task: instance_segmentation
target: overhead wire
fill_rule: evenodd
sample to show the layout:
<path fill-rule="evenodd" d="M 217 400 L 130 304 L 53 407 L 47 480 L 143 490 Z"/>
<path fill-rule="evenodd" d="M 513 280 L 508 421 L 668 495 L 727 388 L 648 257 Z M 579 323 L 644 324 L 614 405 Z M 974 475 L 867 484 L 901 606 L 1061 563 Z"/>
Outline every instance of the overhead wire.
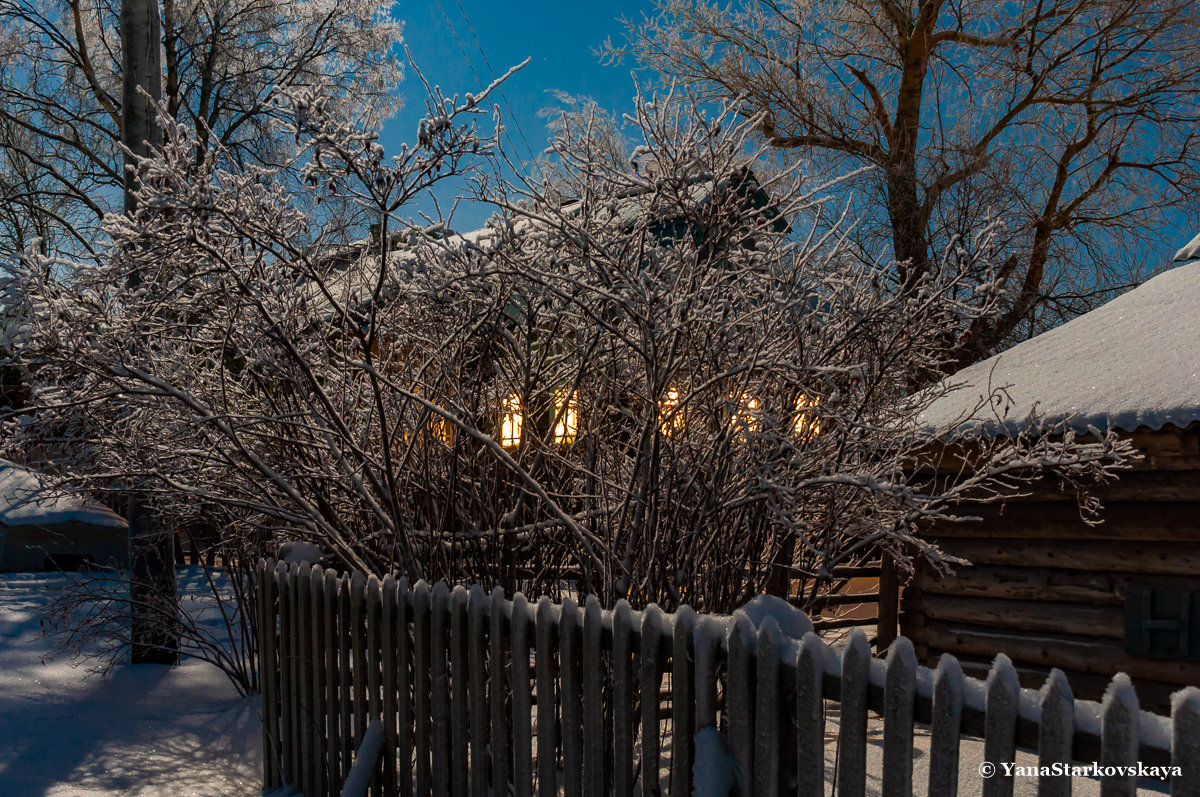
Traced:
<path fill-rule="evenodd" d="M 493 70 L 480 41 L 463 8 L 461 2 L 456 0 L 459 10 L 471 33 L 487 68 L 491 76 L 491 81 L 486 82 L 481 78 L 457 33 L 455 28 L 443 6 L 441 0 L 434 0 L 442 15 L 461 54 L 478 84 L 482 87 L 496 80 L 496 76 Z M 535 158 L 533 152 L 516 115 L 513 111 L 501 86 L 498 88 L 501 100 L 514 124 L 529 156 L 531 161 Z M 504 133 L 515 150 L 515 144 L 505 125 Z"/>
<path fill-rule="evenodd" d="M 461 0 L 454 0 L 463 19 L 467 26 L 477 46 L 490 75 L 492 80 L 496 80 L 497 76 L 488 58 L 481 42 L 463 7 Z M 534 153 L 516 115 L 509 104 L 502 84 L 498 89 L 501 99 L 512 120 L 523 142 L 527 152 L 532 160 L 534 157 Z"/>

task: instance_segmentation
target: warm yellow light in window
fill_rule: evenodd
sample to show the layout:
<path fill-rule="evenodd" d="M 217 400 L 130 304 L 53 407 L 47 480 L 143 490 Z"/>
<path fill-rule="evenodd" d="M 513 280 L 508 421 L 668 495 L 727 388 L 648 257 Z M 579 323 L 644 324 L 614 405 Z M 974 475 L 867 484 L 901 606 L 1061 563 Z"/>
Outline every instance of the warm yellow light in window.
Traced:
<path fill-rule="evenodd" d="M 760 430 L 761 421 L 758 415 L 760 407 L 760 403 L 758 399 L 743 392 L 738 402 L 738 408 L 734 420 L 741 429 L 748 432 L 756 432 Z"/>
<path fill-rule="evenodd" d="M 801 395 L 797 400 L 796 409 L 796 415 L 793 427 L 795 434 L 803 439 L 809 439 L 819 434 L 820 430 L 820 421 L 816 416 L 814 410 L 819 404 L 818 400 Z"/>
<path fill-rule="evenodd" d="M 452 445 L 454 440 L 454 427 L 449 421 L 439 416 L 435 416 L 430 422 L 430 432 L 433 438 L 447 445 Z"/>
<path fill-rule="evenodd" d="M 660 420 L 659 425 L 660 433 L 667 436 L 673 435 L 683 430 L 683 418 L 679 411 L 680 403 L 680 396 L 678 390 L 674 388 L 669 388 L 660 404 Z"/>
<path fill-rule="evenodd" d="M 522 426 L 522 418 L 520 396 L 512 395 L 505 400 L 503 406 L 503 414 L 501 426 L 501 445 L 507 447 L 517 447 L 521 444 Z"/>
<path fill-rule="evenodd" d="M 565 411 L 564 407 L 564 394 L 560 393 L 556 396 L 555 407 L 555 416 L 557 420 L 554 430 L 553 442 L 559 444 L 573 443 L 578 431 L 578 403 L 573 393 L 565 401 Z"/>

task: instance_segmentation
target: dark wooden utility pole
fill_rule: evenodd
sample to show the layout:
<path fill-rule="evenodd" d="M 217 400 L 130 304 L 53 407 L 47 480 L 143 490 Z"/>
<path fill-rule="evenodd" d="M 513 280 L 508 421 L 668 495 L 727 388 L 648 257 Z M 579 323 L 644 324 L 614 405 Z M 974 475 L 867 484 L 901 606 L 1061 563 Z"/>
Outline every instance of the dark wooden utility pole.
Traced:
<path fill-rule="evenodd" d="M 127 514 L 130 530 L 131 564 L 131 663 L 174 664 L 178 662 L 178 608 L 173 537 L 161 524 L 144 493 L 136 492 L 129 495 Z M 127 215 L 137 212 L 137 200 L 134 192 L 138 183 L 137 158 L 148 156 L 153 145 L 162 141 L 156 120 L 156 105 L 162 95 L 161 59 L 160 55 L 161 27 L 157 0 L 122 0 L 120 18 L 123 75 L 121 139 L 125 147 L 124 210 Z M 143 279 L 138 269 L 131 269 L 127 287 L 134 290 Z"/>

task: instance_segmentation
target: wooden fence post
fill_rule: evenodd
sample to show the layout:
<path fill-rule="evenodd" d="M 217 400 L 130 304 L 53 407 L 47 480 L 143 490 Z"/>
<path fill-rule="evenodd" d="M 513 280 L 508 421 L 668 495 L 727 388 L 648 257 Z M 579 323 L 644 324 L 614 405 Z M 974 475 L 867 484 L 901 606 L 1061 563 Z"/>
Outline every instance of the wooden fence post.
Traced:
<path fill-rule="evenodd" d="M 415 583 L 413 595 L 413 679 L 416 767 L 416 797 L 428 797 L 431 792 L 430 754 L 431 750 L 430 670 L 431 624 L 431 598 L 428 584 L 422 580 Z"/>
<path fill-rule="evenodd" d="M 672 794 L 692 795 L 693 787 L 692 776 L 695 759 L 696 707 L 696 669 L 694 635 L 697 620 L 695 612 L 689 606 L 682 606 L 677 610 L 672 627 L 672 739 L 671 754 L 672 769 L 670 785 Z"/>
<path fill-rule="evenodd" d="M 367 578 L 365 601 L 365 615 L 367 622 L 367 641 L 366 648 L 368 701 L 367 705 L 369 714 L 364 731 L 364 739 L 366 729 L 383 715 L 382 688 L 382 673 L 383 637 L 381 628 L 382 616 L 382 606 L 381 583 L 374 574 Z M 370 794 L 374 797 L 381 797 L 383 793 L 383 764 L 381 759 L 375 766 L 375 774 L 370 785 Z"/>
<path fill-rule="evenodd" d="M 882 797 L 911 797 L 912 792 L 914 706 L 916 691 L 917 662 L 911 642 L 902 637 L 893 641 L 889 647 L 886 662 L 882 788 Z"/>
<path fill-rule="evenodd" d="M 753 774 L 747 784 L 753 783 L 753 794 L 757 797 L 774 797 L 778 794 L 780 777 L 779 742 L 782 736 L 780 719 L 781 685 L 780 673 L 782 637 L 777 620 L 769 616 L 757 633 L 757 655 L 755 687 Z"/>
<path fill-rule="evenodd" d="M 984 760 L 995 768 L 994 775 L 983 780 L 982 797 L 1012 797 L 1014 779 L 1005 772 L 1004 763 L 1015 763 L 1015 742 L 1020 690 L 1017 675 L 1009 658 L 1002 653 L 997 655 L 986 682 L 986 702 Z"/>
<path fill-rule="evenodd" d="M 344 781 L 350 763 L 343 768 L 340 758 L 340 738 L 349 730 L 341 726 L 342 710 L 339 688 L 341 677 L 339 652 L 342 646 L 344 619 L 338 615 L 338 597 L 339 577 L 333 569 L 325 569 L 324 574 L 323 604 L 322 609 L 326 641 L 324 656 L 325 709 L 327 726 L 327 737 L 324 741 L 326 769 L 334 794 L 340 793 L 340 784 Z"/>
<path fill-rule="evenodd" d="M 583 764 L 583 792 L 586 797 L 601 797 L 604 792 L 604 758 L 605 746 L 603 697 L 604 667 L 602 651 L 603 614 L 598 600 L 595 595 L 589 595 L 585 605 L 583 624 L 582 658 Z"/>
<path fill-rule="evenodd" d="M 470 792 L 473 797 L 486 797 L 488 782 L 488 729 L 486 709 L 486 666 L 487 648 L 486 644 L 488 597 L 480 587 L 476 586 L 471 589 L 469 596 L 468 637 L 470 641 L 469 661 L 470 720 L 469 733 L 462 733 L 465 739 L 469 734 L 470 742 Z"/>
<path fill-rule="evenodd" d="M 398 791 L 396 763 L 398 746 L 397 720 L 398 708 L 398 683 L 402 662 L 397 660 L 397 635 L 399 631 L 396 616 L 398 587 L 395 579 L 389 574 L 383 579 L 380 592 L 381 606 L 380 623 L 380 641 L 382 657 L 382 718 L 385 741 L 383 755 L 383 790 L 386 797 L 395 797 Z"/>
<path fill-rule="evenodd" d="M 339 649 L 338 686 L 339 724 L 341 729 L 339 753 L 343 777 L 347 776 L 352 766 L 355 748 L 353 719 L 355 710 L 354 704 L 353 637 L 355 630 L 351 624 L 353 597 L 353 581 L 351 573 L 347 572 L 339 577 L 338 598 L 338 631 Z"/>
<path fill-rule="evenodd" d="M 754 745 L 755 671 L 753 659 L 756 643 L 752 624 L 743 612 L 739 611 L 733 615 L 733 620 L 728 629 L 726 640 L 727 656 L 726 711 L 728 715 L 728 740 L 736 763 L 739 781 L 743 786 L 743 794 L 751 793 L 754 780 Z"/>
<path fill-rule="evenodd" d="M 311 592 L 309 588 L 311 569 L 310 563 L 301 563 L 292 578 L 298 628 L 298 645 L 294 651 L 298 667 L 297 687 L 298 717 L 299 722 L 296 764 L 296 776 L 304 794 L 315 797 L 316 787 L 312 765 L 314 748 L 316 737 L 314 731 L 315 723 L 312 702 L 313 690 L 311 684 L 313 679 L 311 608 Z"/>
<path fill-rule="evenodd" d="M 484 728 L 482 712 L 477 716 L 474 711 L 477 701 L 474 691 L 468 696 L 468 672 L 472 659 L 479 659 L 483 641 L 479 623 L 470 609 L 478 605 L 463 586 L 457 585 L 450 595 L 450 709 L 449 722 L 451 757 L 447 763 L 450 770 L 451 794 L 455 797 L 466 797 L 471 784 L 478 775 L 472 771 L 472 737 L 481 735 L 477 728 Z"/>
<path fill-rule="evenodd" d="M 823 695 L 824 663 L 828 650 L 815 633 L 809 632 L 804 636 L 797 653 L 795 664 L 796 681 L 795 693 L 797 793 L 801 795 L 825 794 L 824 773 L 824 700 Z"/>
<path fill-rule="evenodd" d="M 327 745 L 325 741 L 328 735 L 327 718 L 325 652 L 328 646 L 327 631 L 324 624 L 325 612 L 324 590 L 325 580 L 323 568 L 316 564 L 311 570 L 307 588 L 309 592 L 310 610 L 307 620 L 310 626 L 311 646 L 311 717 L 310 778 L 315 797 L 326 797 L 330 790 L 330 773 L 325 765 Z"/>
<path fill-rule="evenodd" d="M 276 568 L 279 603 L 279 639 L 278 654 L 280 665 L 279 679 L 280 683 L 280 729 L 281 783 L 290 786 L 298 785 L 294 777 L 292 745 L 295 739 L 295 733 L 292 700 L 295 694 L 292 648 L 295 638 L 292 628 L 292 599 L 289 567 L 280 562 Z"/>
<path fill-rule="evenodd" d="M 556 775 L 556 728 L 557 716 L 555 696 L 554 647 L 556 624 L 555 607 L 544 595 L 537 604 L 535 638 L 536 651 L 535 656 L 537 721 L 536 725 L 538 770 L 538 797 L 557 797 Z"/>
<path fill-rule="evenodd" d="M 432 724 L 432 747 L 433 767 L 431 771 L 431 783 L 433 794 L 439 797 L 445 797 L 450 791 L 450 773 L 448 765 L 451 756 L 450 741 L 450 694 L 447 667 L 447 655 L 449 623 L 449 590 L 445 582 L 439 581 L 434 585 L 432 599 L 431 622 L 430 669 Z"/>
<path fill-rule="evenodd" d="M 639 664 L 642 725 L 642 750 L 641 763 L 642 797 L 657 797 L 661 786 L 658 782 L 660 753 L 659 746 L 660 688 L 662 680 L 662 672 L 660 658 L 660 647 L 665 620 L 661 609 L 655 604 L 649 604 L 642 613 L 642 620 L 640 638 Z"/>
<path fill-rule="evenodd" d="M 900 584 L 898 567 L 892 554 L 884 552 L 881 557 L 879 589 L 878 616 L 876 638 L 876 646 L 879 651 L 886 650 L 897 637 L 898 633 Z"/>
<path fill-rule="evenodd" d="M 1172 699 L 1172 736 L 1171 765 L 1179 769 L 1179 774 L 1173 774 L 1171 780 L 1171 796 L 1176 797 L 1200 797 L 1200 688 L 1189 687 L 1176 693 Z"/>
<path fill-rule="evenodd" d="M 507 794 L 509 781 L 509 760 L 508 727 L 506 708 L 506 684 L 508 680 L 504 641 L 504 631 L 508 606 L 502 587 L 496 586 L 490 596 L 489 629 L 489 645 L 488 692 L 490 700 L 490 759 L 493 791 L 497 794 Z"/>
<path fill-rule="evenodd" d="M 533 797 L 532 744 L 531 720 L 532 714 L 529 629 L 531 624 L 531 613 L 526 598 L 519 592 L 513 596 L 511 623 L 511 646 L 512 656 L 511 687 L 513 695 L 513 781 L 515 797 Z"/>
<path fill-rule="evenodd" d="M 942 655 L 934 673 L 933 688 L 928 793 L 929 797 L 956 797 L 958 788 L 960 735 L 964 695 L 964 677 L 958 660 L 948 653 Z"/>
<path fill-rule="evenodd" d="M 581 797 L 582 788 L 583 744 L 581 668 L 580 654 L 581 636 L 581 618 L 575 601 L 567 596 L 561 604 L 559 627 L 560 706 L 562 722 L 562 760 L 564 797 Z"/>
<path fill-rule="evenodd" d="M 412 616 L 410 608 L 411 592 L 407 578 L 401 578 L 397 586 L 395 608 L 396 655 L 398 663 L 397 682 L 398 699 L 396 711 L 398 724 L 397 739 L 397 777 L 400 797 L 411 797 L 413 790 L 413 768 L 412 764 L 413 736 L 413 716 L 411 695 L 413 656 L 409 627 Z"/>
<path fill-rule="evenodd" d="M 840 692 L 840 723 L 839 746 L 837 758 L 837 797 L 865 797 L 867 709 L 871 658 L 869 643 L 860 628 L 854 628 L 851 632 L 848 645 L 842 652 L 842 662 Z"/>
<path fill-rule="evenodd" d="M 717 667 L 719 658 L 723 652 L 721 645 L 723 637 L 719 623 L 711 617 L 700 617 L 693 632 L 694 642 L 695 667 L 696 723 L 697 730 L 708 727 L 717 728 L 717 706 L 718 688 Z"/>
<path fill-rule="evenodd" d="M 612 616 L 613 628 L 612 658 L 613 664 L 613 706 L 614 792 L 617 797 L 632 797 L 634 780 L 633 751 L 633 676 L 632 668 L 633 626 L 632 612 L 628 602 L 623 599 L 617 603 Z"/>
<path fill-rule="evenodd" d="M 1050 767 L 1057 763 L 1071 763 L 1074 728 L 1074 700 L 1067 678 L 1061 670 L 1053 668 L 1039 694 L 1041 713 L 1039 732 L 1039 767 Z M 1069 772 L 1058 775 L 1045 774 L 1039 778 L 1038 797 L 1071 797 L 1072 781 Z"/>
<path fill-rule="evenodd" d="M 1135 769 L 1139 756 L 1139 711 L 1137 698 L 1132 683 L 1126 674 L 1118 673 L 1111 681 L 1103 697 L 1101 713 L 1102 736 L 1100 762 L 1102 767 L 1122 767 Z M 1137 797 L 1137 775 L 1102 775 L 1100 792 L 1102 797 Z"/>

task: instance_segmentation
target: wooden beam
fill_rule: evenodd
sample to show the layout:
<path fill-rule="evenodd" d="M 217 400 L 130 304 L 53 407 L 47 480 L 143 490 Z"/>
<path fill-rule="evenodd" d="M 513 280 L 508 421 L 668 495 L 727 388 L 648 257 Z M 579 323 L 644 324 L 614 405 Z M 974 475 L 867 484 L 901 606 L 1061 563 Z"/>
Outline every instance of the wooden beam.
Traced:
<path fill-rule="evenodd" d="M 1125 613 L 1123 607 L 988 598 L 923 594 L 918 600 L 906 603 L 906 629 L 935 621 L 953 621 L 1029 631 L 1075 634 L 1080 636 L 1124 640 Z M 907 621 L 909 613 L 917 615 L 912 622 Z"/>
<path fill-rule="evenodd" d="M 1148 576 L 1165 575 L 1195 575 L 1200 573 L 1200 543 L 1121 541 L 1089 541 L 1071 545 L 1052 539 L 945 539 L 938 542 L 946 553 L 963 558 L 976 565 L 993 565 L 1039 567 L 1143 574 Z"/>
<path fill-rule="evenodd" d="M 1014 500 L 1006 504 L 966 505 L 959 509 L 962 513 L 981 517 L 982 521 L 954 523 L 938 522 L 922 534 L 930 539 L 996 537 L 1029 539 L 1082 540 L 1106 540 L 1185 541 L 1200 542 L 1200 503 L 1185 502 L 1111 503 L 1106 505 L 1101 513 L 1102 523 L 1090 526 L 1081 519 L 1077 505 L 1072 502 L 1051 503 Z"/>
<path fill-rule="evenodd" d="M 881 569 L 879 565 L 867 565 L 865 566 L 839 566 L 832 568 L 831 573 L 835 578 L 876 577 L 881 576 Z"/>
<path fill-rule="evenodd" d="M 887 649 L 898 635 L 898 620 L 900 587 L 899 576 L 896 563 L 890 554 L 885 553 L 882 558 L 878 598 L 879 604 L 876 642 L 877 652 Z"/>
<path fill-rule="evenodd" d="M 823 630 L 828 630 L 875 625 L 878 621 L 878 617 L 868 617 L 866 618 L 852 618 L 827 620 L 817 618 L 812 620 L 814 629 L 818 631 Z"/>
<path fill-rule="evenodd" d="M 1200 502 L 1200 470 L 1155 470 L 1135 469 L 1128 471 L 1123 471 L 1115 481 L 1100 485 L 1089 485 L 1089 491 L 1100 498 L 1106 505 L 1111 502 L 1132 501 L 1145 503 L 1179 501 Z M 1077 490 L 1069 485 L 1064 487 L 1060 480 L 1051 475 L 1033 483 L 1021 491 L 1029 494 L 1011 500 L 1015 502 L 1054 502 L 1075 503 Z"/>
<path fill-rule="evenodd" d="M 929 646 L 931 655 L 936 651 L 987 657 L 1002 651 L 1016 662 L 1042 667 L 1057 667 L 1109 677 L 1118 672 L 1125 672 L 1133 677 L 1183 685 L 1200 683 L 1200 662 L 1141 659 L 1127 656 L 1122 642 L 1058 634 L 1052 636 L 1034 633 L 1011 632 L 999 629 L 955 623 L 929 622 L 925 626 L 912 628 L 910 638 L 915 642 L 923 642 Z"/>
<path fill-rule="evenodd" d="M 1129 584 L 1146 584 L 1147 576 L 1132 574 L 1010 566 L 969 566 L 959 568 L 955 573 L 941 576 L 924 569 L 918 571 L 910 588 L 904 595 L 915 598 L 919 594 L 955 595 L 1022 600 L 1083 603 L 1108 606 L 1123 606 Z M 1153 584 L 1161 586 L 1195 586 L 1197 576 L 1170 576 L 1154 575 Z"/>

